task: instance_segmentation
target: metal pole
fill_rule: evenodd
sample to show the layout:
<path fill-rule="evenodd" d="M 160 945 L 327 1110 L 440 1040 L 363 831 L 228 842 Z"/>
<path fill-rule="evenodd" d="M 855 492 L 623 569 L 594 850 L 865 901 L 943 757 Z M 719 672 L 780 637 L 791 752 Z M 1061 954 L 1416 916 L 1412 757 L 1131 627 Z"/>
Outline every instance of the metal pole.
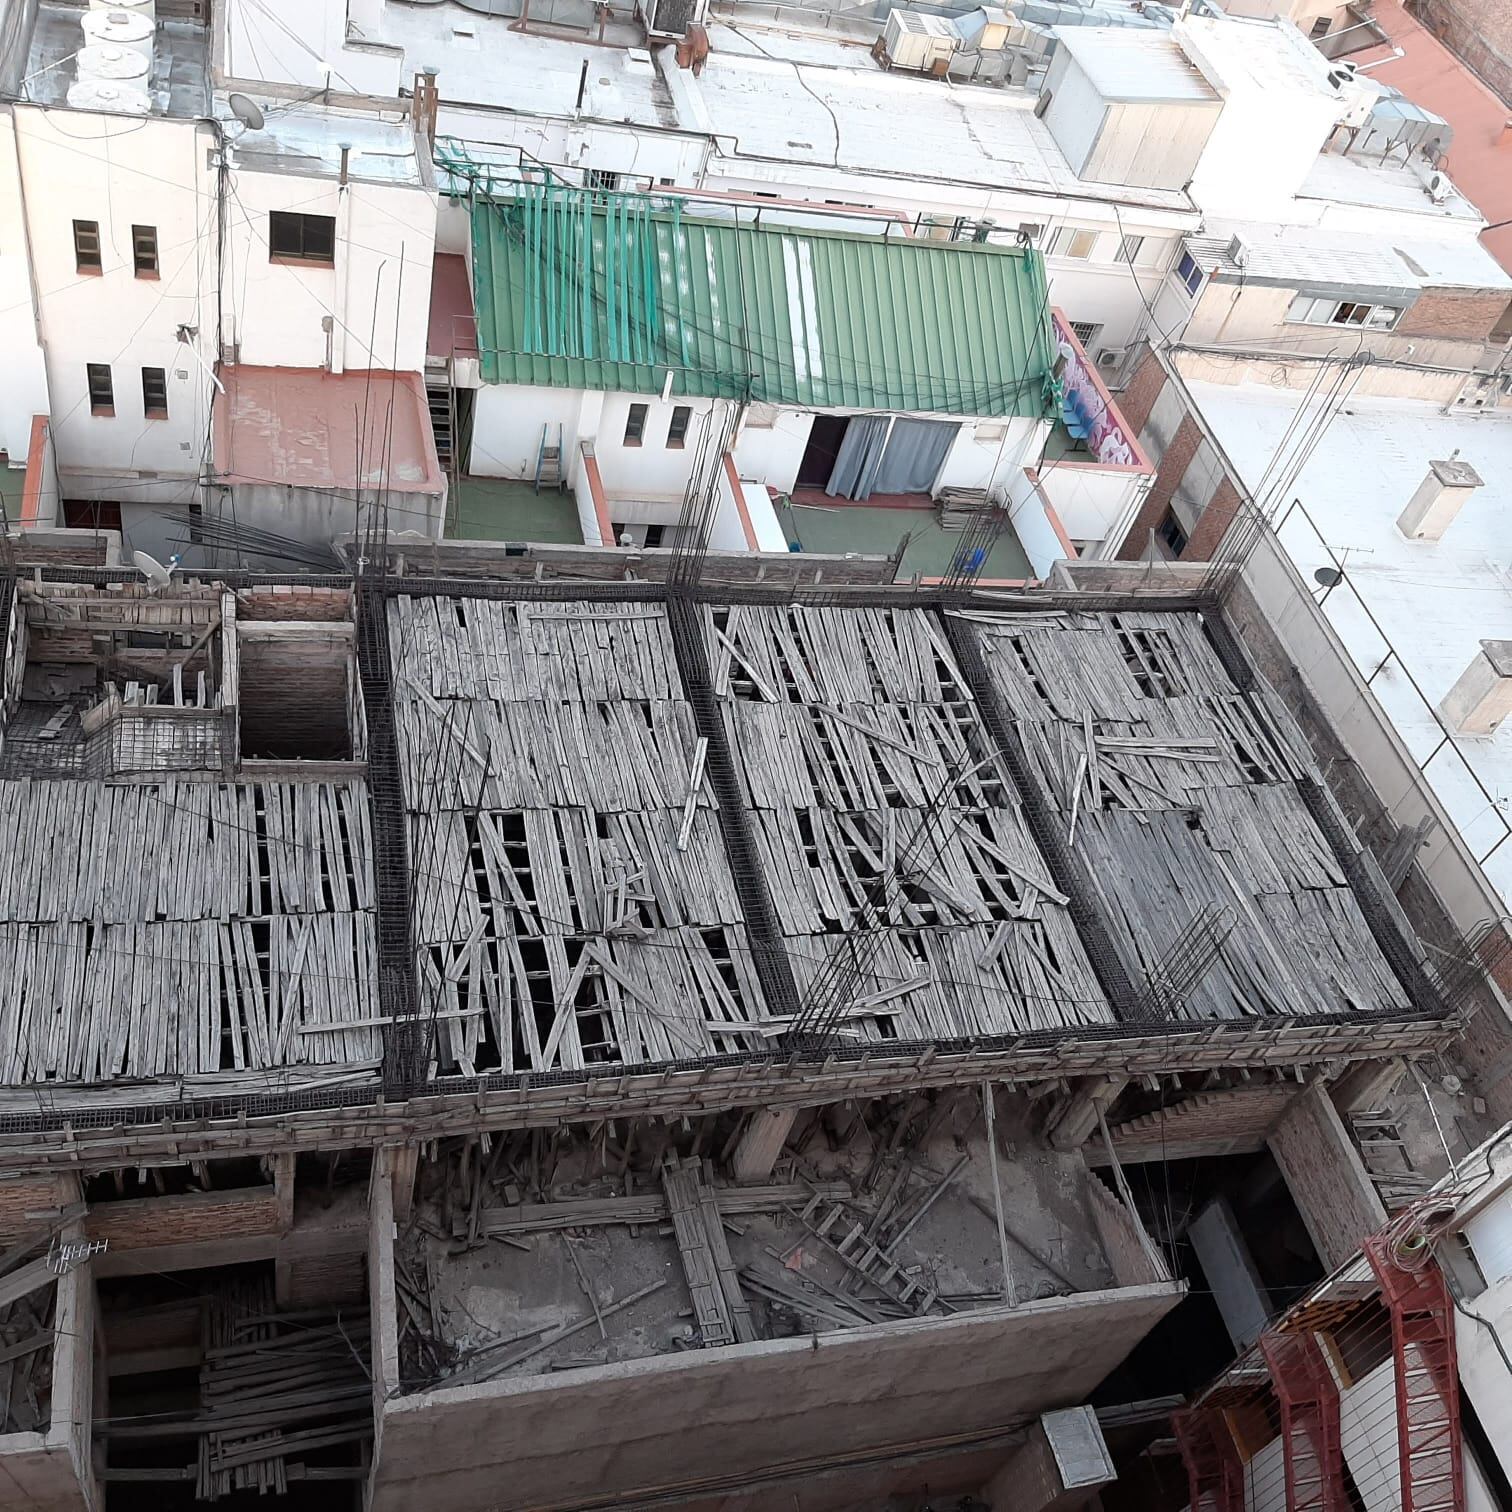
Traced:
<path fill-rule="evenodd" d="M 982 1094 L 996 1218 L 1003 1278 L 1003 1297 L 1005 1304 L 1011 1307 L 1017 1304 L 1010 1268 L 1002 1196 L 999 1178 L 994 1123 L 994 1097 L 991 1083 L 983 1081 Z"/>

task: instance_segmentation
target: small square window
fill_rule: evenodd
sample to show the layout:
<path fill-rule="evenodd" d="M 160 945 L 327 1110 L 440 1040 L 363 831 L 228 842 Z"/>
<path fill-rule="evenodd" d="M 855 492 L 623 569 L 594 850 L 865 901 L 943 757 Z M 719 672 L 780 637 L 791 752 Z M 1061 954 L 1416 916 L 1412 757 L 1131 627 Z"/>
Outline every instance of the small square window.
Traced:
<path fill-rule="evenodd" d="M 1315 19 L 1310 30 L 1310 37 L 1315 40 L 1326 36 L 1331 28 L 1332 20 L 1330 16 L 1325 15 Z"/>
<path fill-rule="evenodd" d="M 1331 323 L 1356 326 L 1365 324 L 1371 312 L 1371 305 L 1345 301 L 1340 301 L 1331 317 Z"/>
<path fill-rule="evenodd" d="M 1098 323 L 1082 322 L 1070 322 L 1070 329 L 1085 351 L 1090 349 L 1100 333 L 1102 325 Z"/>
<path fill-rule="evenodd" d="M 101 245 L 98 222 L 74 220 L 72 224 L 77 271 L 81 273 L 98 273 L 102 271 Z"/>
<path fill-rule="evenodd" d="M 92 364 L 87 364 L 87 376 L 91 413 L 97 415 L 113 415 L 114 411 L 113 378 L 109 364 Z"/>
<path fill-rule="evenodd" d="M 623 444 L 627 446 L 640 446 L 642 442 L 649 408 L 646 403 L 632 403 L 629 408 L 623 439 Z"/>
<path fill-rule="evenodd" d="M 587 189 L 598 191 L 616 191 L 619 187 L 620 175 L 614 171 L 590 168 L 585 171 L 584 182 Z"/>
<path fill-rule="evenodd" d="M 1190 295 L 1195 296 L 1203 283 L 1204 276 L 1202 270 L 1188 251 L 1183 251 L 1177 267 L 1177 277 Z"/>
<path fill-rule="evenodd" d="M 1096 244 L 1097 233 L 1089 230 L 1069 228 L 1064 228 L 1056 232 L 1050 247 L 1051 255 L 1080 260 L 1089 259 Z"/>
<path fill-rule="evenodd" d="M 1117 257 L 1118 261 L 1124 262 L 1132 265 L 1137 261 L 1146 239 L 1143 235 L 1130 235 L 1122 236 Z"/>
<path fill-rule="evenodd" d="M 122 527 L 120 501 L 65 499 L 63 503 L 63 523 L 66 528 L 97 530 L 113 529 L 119 531 Z"/>
<path fill-rule="evenodd" d="M 144 412 L 148 418 L 168 418 L 168 402 L 166 382 L 166 369 L 145 366 L 142 370 L 142 381 Z"/>
<path fill-rule="evenodd" d="M 156 228 L 151 226 L 132 225 L 134 271 L 137 278 L 156 278 L 159 272 Z"/>
<path fill-rule="evenodd" d="M 330 216 L 274 211 L 269 214 L 269 243 L 270 259 L 334 266 L 335 218 Z"/>
<path fill-rule="evenodd" d="M 684 447 L 691 420 L 691 407 L 686 405 L 677 405 L 673 409 L 668 431 L 667 442 L 668 448 L 680 448 Z"/>

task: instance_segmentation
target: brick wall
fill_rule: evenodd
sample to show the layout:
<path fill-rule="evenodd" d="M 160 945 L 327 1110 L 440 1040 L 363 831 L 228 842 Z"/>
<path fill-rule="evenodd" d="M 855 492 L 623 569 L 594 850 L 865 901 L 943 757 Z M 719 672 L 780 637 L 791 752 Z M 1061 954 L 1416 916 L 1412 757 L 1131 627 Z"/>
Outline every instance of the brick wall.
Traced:
<path fill-rule="evenodd" d="M 108 1239 L 112 1251 L 276 1234 L 280 1224 L 280 1209 L 275 1190 L 271 1187 L 154 1197 L 102 1203 L 92 1208 L 85 1223 L 90 1238 Z"/>
<path fill-rule="evenodd" d="M 1225 473 L 1198 522 L 1180 559 L 1184 562 L 1200 562 L 1210 560 L 1240 508 L 1240 496 L 1231 479 Z"/>
<path fill-rule="evenodd" d="M 279 584 L 240 589 L 237 596 L 238 618 L 254 621 L 339 621 L 349 619 L 351 594 L 347 588 Z"/>
<path fill-rule="evenodd" d="M 1444 338 L 1480 342 L 1485 340 L 1507 310 L 1509 301 L 1505 291 L 1483 290 L 1425 290 L 1403 316 L 1395 329 L 1396 335 Z"/>
<path fill-rule="evenodd" d="M 1156 477 L 1126 539 L 1117 553 L 1119 560 L 1140 560 L 1147 548 L 1149 531 L 1159 524 L 1166 512 L 1174 492 L 1202 441 L 1202 435 L 1195 420 L 1187 414 L 1182 420 L 1171 442 L 1159 460 Z"/>
<path fill-rule="evenodd" d="M 37 1181 L 0 1183 L 0 1247 L 10 1246 L 24 1236 L 46 1228 L 49 1221 L 47 1217 L 27 1218 L 26 1213 L 46 1213 L 64 1206 L 73 1199 L 74 1186 L 71 1179 L 45 1178 Z"/>
<path fill-rule="evenodd" d="M 1423 0 L 1411 10 L 1426 25 L 1504 100 L 1512 100 L 1512 8 L 1503 0 Z"/>
<path fill-rule="evenodd" d="M 1167 381 L 1166 373 L 1152 351 L 1147 353 L 1125 387 L 1116 397 L 1119 410 L 1133 432 L 1137 434 L 1143 430 L 1156 400 Z"/>

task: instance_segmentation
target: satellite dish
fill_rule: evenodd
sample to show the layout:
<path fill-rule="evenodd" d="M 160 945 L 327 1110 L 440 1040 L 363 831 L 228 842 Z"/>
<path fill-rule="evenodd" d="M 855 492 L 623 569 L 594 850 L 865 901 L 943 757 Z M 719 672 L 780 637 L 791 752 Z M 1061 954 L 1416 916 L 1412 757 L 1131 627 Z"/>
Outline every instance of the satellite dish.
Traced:
<path fill-rule="evenodd" d="M 228 105 L 233 114 L 249 131 L 261 131 L 265 123 L 263 112 L 256 102 L 243 93 L 233 92 L 228 97 Z"/>
<path fill-rule="evenodd" d="M 173 572 L 180 562 L 180 555 L 174 554 L 166 566 L 144 551 L 136 550 L 133 554 L 133 562 L 154 587 L 161 588 L 171 585 Z"/>
<path fill-rule="evenodd" d="M 1322 587 L 1331 588 L 1338 586 L 1343 580 L 1344 573 L 1339 569 L 1331 566 L 1326 566 L 1317 568 L 1313 575 L 1316 582 Z"/>

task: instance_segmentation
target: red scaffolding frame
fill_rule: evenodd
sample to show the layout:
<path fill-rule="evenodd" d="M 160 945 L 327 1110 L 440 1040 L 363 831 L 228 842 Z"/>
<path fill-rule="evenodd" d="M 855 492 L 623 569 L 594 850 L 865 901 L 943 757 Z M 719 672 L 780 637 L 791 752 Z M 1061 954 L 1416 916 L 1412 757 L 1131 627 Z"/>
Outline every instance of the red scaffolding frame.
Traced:
<path fill-rule="evenodd" d="M 1189 1494 L 1189 1512 L 1244 1512 L 1244 1478 L 1242 1462 L 1228 1424 L 1221 1409 L 1214 1406 L 1195 1406 L 1172 1413 L 1171 1421 L 1175 1438 L 1188 1474 Z"/>
<path fill-rule="evenodd" d="M 1273 1383 L 1281 1415 L 1287 1512 L 1347 1512 L 1349 1505 L 1345 1487 L 1341 1441 L 1339 1386 L 1315 1334 L 1309 1331 L 1287 1332 L 1272 1330 L 1263 1334 L 1258 1342 Z"/>

